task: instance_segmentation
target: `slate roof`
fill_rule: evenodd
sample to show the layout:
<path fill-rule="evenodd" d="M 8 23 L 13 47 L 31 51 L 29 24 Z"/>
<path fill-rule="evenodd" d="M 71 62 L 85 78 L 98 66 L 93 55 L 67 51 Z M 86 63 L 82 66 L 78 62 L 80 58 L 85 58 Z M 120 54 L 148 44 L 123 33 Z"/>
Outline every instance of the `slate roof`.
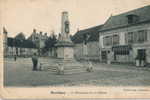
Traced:
<path fill-rule="evenodd" d="M 90 36 L 89 40 L 86 42 L 93 41 L 98 41 L 99 39 L 99 34 L 98 30 L 102 28 L 101 27 L 104 25 L 97 25 L 99 26 L 92 27 L 87 29 L 81 30 L 75 33 L 75 36 L 74 34 L 71 40 L 75 43 L 82 43 L 84 40 L 84 36 L 85 34 L 89 34 Z"/>
<path fill-rule="evenodd" d="M 150 22 L 150 5 L 147 6 L 133 10 L 129 11 L 128 12 L 113 16 L 110 17 L 105 23 L 102 29 L 98 30 L 101 31 L 105 31 L 117 28 L 125 27 L 128 26 L 141 23 L 146 22 Z M 128 25 L 128 21 L 127 16 L 130 15 L 137 15 L 139 17 L 139 21 L 137 23 L 129 24 Z"/>
<path fill-rule="evenodd" d="M 36 48 L 35 44 L 31 41 L 29 40 L 22 40 L 21 42 L 21 40 L 8 37 L 7 40 L 7 45 L 11 47 L 15 47 L 26 48 Z"/>

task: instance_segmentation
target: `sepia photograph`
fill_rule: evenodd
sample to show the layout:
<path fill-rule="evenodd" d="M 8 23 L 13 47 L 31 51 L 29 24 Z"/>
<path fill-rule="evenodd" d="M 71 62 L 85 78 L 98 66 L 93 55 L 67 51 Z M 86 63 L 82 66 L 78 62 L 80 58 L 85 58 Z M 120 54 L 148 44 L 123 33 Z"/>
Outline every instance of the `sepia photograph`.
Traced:
<path fill-rule="evenodd" d="M 0 33 L 2 37 L 2 41 L 1 43 L 3 63 L 2 69 L 3 87 L 18 88 L 56 87 L 88 87 L 92 86 L 103 87 L 150 87 L 150 0 L 0 0 Z M 50 94 L 63 94 L 63 92 L 50 90 Z M 135 90 L 138 91 L 142 91 L 150 93 L 150 88 L 142 90 Z M 125 89 L 122 91 L 135 91 L 131 90 Z M 103 94 L 102 90 L 99 94 Z"/>
<path fill-rule="evenodd" d="M 69 86 L 79 85 L 118 86 L 139 86 L 143 86 L 150 85 L 150 78 L 149 80 L 150 72 L 150 5 L 147 5 L 117 14 L 113 15 L 113 12 L 111 12 L 110 7 L 105 13 L 104 8 L 101 8 L 101 2 L 99 2 L 98 7 L 100 10 L 94 13 L 89 11 L 87 12 L 88 9 L 82 8 L 78 8 L 82 3 L 82 1 L 74 0 L 75 4 L 71 3 L 73 5 L 66 5 L 68 7 L 68 11 L 63 11 L 63 8 L 60 7 L 56 9 L 53 7 L 54 11 L 52 12 L 50 4 L 45 5 L 39 5 L 42 7 L 35 7 L 39 3 L 47 1 L 34 0 L 20 1 L 16 1 L 5 0 L 3 5 L 6 9 L 2 10 L 2 21 L 4 41 L 4 86 L 52 86 L 56 86 L 60 85 Z M 48 1 L 48 3 L 64 4 L 65 5 L 65 1 L 55 0 Z M 87 26 L 85 21 L 89 21 L 90 22 Z M 92 8 L 96 10 L 94 4 Z M 86 2 L 94 2 L 90 0 Z M 76 12 L 78 16 L 72 16 L 76 14 Z M 89 27 L 81 29 L 85 26 Z M 94 18 L 93 16 L 100 16 Z M 82 16 L 88 14 L 88 16 Z M 69 19 L 71 15 L 72 19 Z M 102 20 L 101 17 L 104 19 L 106 20 Z M 85 14 L 83 13 L 85 10 Z M 102 17 L 105 16 L 106 18 Z"/>

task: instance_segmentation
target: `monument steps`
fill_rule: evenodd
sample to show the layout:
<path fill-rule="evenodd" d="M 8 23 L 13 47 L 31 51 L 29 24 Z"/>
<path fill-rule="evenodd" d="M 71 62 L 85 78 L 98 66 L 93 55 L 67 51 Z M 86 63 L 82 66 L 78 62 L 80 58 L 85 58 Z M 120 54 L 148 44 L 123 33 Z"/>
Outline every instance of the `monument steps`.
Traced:
<path fill-rule="evenodd" d="M 63 65 L 65 70 L 66 68 L 66 70 L 71 68 L 72 69 L 84 68 L 84 65 L 72 64 L 64 64 Z M 45 64 L 41 65 L 45 68 L 52 69 L 56 69 L 58 65 L 54 65 Z"/>
<path fill-rule="evenodd" d="M 70 70 L 65 70 L 64 73 L 65 75 L 68 74 L 66 75 L 71 74 L 86 73 L 87 72 L 86 69 L 72 69 Z M 57 70 L 53 69 L 54 70 L 51 69 L 46 70 L 48 71 L 52 74 L 57 74 Z"/>
<path fill-rule="evenodd" d="M 58 70 L 57 66 L 58 68 L 58 62 L 59 64 L 64 66 L 64 74 L 72 74 L 86 72 L 86 67 L 82 64 L 81 64 L 78 62 L 73 61 L 75 62 L 73 63 L 69 62 L 65 62 L 65 63 L 61 61 L 58 61 L 57 63 L 50 65 L 47 63 L 43 63 L 43 67 L 44 69 L 49 71 L 53 73 L 57 73 L 57 68 Z"/>
<path fill-rule="evenodd" d="M 77 66 L 73 65 L 71 66 L 64 66 L 64 70 L 79 69 L 86 69 L 86 68 L 82 66 Z M 44 66 L 48 69 L 55 70 L 57 70 L 57 66 Z"/>
<path fill-rule="evenodd" d="M 87 72 L 86 69 L 71 69 L 69 70 L 64 70 L 64 74 L 73 74 L 80 73 Z M 56 73 L 57 75 L 57 70 L 55 69 L 47 69 L 53 73 Z"/>

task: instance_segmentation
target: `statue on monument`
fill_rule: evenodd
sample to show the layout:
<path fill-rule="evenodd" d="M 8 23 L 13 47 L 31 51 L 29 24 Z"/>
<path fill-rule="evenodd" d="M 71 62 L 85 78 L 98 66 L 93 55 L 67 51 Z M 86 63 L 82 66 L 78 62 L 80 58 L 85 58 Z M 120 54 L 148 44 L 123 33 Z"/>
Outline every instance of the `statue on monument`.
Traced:
<path fill-rule="evenodd" d="M 68 35 L 69 34 L 69 30 L 70 32 L 69 27 L 69 21 L 66 21 L 65 24 L 65 31 Z"/>

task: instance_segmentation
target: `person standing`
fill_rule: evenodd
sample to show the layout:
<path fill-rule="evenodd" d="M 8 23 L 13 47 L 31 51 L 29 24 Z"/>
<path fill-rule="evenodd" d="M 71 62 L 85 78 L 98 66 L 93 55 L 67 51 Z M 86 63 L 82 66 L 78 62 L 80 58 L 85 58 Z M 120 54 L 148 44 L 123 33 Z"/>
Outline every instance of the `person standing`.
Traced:
<path fill-rule="evenodd" d="M 112 57 L 112 53 L 109 51 L 108 50 L 107 57 L 107 64 L 111 64 Z"/>
<path fill-rule="evenodd" d="M 37 70 L 38 58 L 37 54 L 35 52 L 34 55 L 32 57 L 33 69 L 33 71 L 36 71 Z"/>
<path fill-rule="evenodd" d="M 17 60 L 17 56 L 15 54 L 14 59 L 15 62 Z"/>

